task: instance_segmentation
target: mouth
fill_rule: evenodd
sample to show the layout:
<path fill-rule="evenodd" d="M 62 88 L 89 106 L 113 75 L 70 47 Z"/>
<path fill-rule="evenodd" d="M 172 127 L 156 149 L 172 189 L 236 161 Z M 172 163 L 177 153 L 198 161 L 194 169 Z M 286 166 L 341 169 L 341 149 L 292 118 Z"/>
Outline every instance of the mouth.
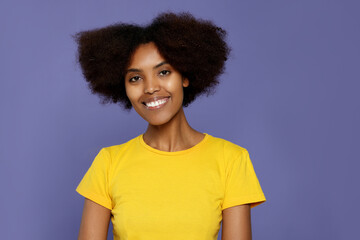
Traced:
<path fill-rule="evenodd" d="M 142 102 L 145 107 L 150 110 L 153 110 L 158 109 L 162 107 L 168 102 L 170 97 L 167 97 L 163 98 L 155 98 L 150 101 L 144 102 Z"/>

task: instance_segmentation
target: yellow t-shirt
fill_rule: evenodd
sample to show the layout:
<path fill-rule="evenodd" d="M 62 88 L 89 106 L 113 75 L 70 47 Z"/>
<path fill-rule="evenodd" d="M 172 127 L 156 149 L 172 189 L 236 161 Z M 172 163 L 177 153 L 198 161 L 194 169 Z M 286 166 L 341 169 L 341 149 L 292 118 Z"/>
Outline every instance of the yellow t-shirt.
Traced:
<path fill-rule="evenodd" d="M 85 197 L 111 210 L 114 239 L 119 240 L 216 240 L 222 219 L 222 210 L 229 207 L 250 203 L 253 208 L 266 200 L 255 173 L 247 150 L 226 140 L 206 134 L 201 142 L 191 148 L 182 151 L 172 152 L 161 151 L 153 148 L 146 144 L 141 135 L 123 144 L 104 148 L 99 152 L 89 169 L 78 186 L 76 191 Z"/>

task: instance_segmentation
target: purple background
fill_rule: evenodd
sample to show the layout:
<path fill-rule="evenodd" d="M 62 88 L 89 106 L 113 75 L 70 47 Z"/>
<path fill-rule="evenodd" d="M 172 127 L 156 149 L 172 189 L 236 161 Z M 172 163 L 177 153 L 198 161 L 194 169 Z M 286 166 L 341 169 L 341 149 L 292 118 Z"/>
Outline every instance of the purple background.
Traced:
<path fill-rule="evenodd" d="M 210 19 L 227 30 L 232 51 L 223 80 L 214 96 L 201 98 L 185 110 L 188 120 L 195 129 L 232 141 L 248 149 L 267 201 L 252 210 L 253 239 L 300 239 L 353 239 L 358 236 L 359 196 L 359 157 L 358 153 L 360 112 L 359 102 L 360 76 L 360 1 L 279 0 L 271 1 L 196 1 L 192 0 L 174 1 L 161 0 L 123 1 L 21 1 L 1 0 L 0 5 L 0 160 L 0 239 L 76 239 L 78 232 L 84 199 L 74 191 L 100 148 L 121 143 L 145 131 L 146 123 L 134 111 L 127 113 L 116 105 L 99 105 L 99 97 L 90 94 L 75 58 L 76 45 L 70 35 L 79 31 L 107 25 L 119 21 L 138 23 L 146 23 L 160 12 L 167 10 L 179 11 L 188 10 L 197 17 Z"/>

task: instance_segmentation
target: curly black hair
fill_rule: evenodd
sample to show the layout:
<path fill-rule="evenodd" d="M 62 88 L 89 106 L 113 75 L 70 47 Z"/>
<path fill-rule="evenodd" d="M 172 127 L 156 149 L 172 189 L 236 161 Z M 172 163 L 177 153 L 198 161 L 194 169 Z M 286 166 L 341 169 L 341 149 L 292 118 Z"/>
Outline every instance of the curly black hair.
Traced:
<path fill-rule="evenodd" d="M 105 27 L 77 33 L 74 37 L 78 45 L 78 60 L 81 66 L 83 74 L 92 92 L 102 97 L 102 103 L 119 103 L 126 109 L 131 109 L 132 105 L 126 94 L 124 77 L 132 55 L 139 45 L 151 42 L 155 43 L 160 53 L 168 63 L 174 67 L 181 75 L 189 80 L 189 86 L 184 89 L 183 107 L 187 106 L 198 96 L 205 93 L 211 94 L 219 82 L 218 77 L 224 70 L 224 64 L 228 57 L 230 49 L 225 41 L 226 33 L 223 29 L 214 25 L 211 21 L 194 18 L 190 13 L 185 12 L 181 13 L 163 13 L 157 16 L 149 25 L 143 26 L 131 24 L 118 23 Z"/>

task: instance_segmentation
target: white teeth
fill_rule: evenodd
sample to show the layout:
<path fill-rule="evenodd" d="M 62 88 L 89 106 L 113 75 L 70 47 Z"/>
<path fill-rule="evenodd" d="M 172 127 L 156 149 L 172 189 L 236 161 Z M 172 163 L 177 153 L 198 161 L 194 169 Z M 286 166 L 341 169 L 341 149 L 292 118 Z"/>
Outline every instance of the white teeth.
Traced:
<path fill-rule="evenodd" d="M 168 100 L 166 99 L 163 99 L 155 101 L 147 103 L 146 102 L 146 106 L 151 107 L 156 107 L 166 102 Z"/>

